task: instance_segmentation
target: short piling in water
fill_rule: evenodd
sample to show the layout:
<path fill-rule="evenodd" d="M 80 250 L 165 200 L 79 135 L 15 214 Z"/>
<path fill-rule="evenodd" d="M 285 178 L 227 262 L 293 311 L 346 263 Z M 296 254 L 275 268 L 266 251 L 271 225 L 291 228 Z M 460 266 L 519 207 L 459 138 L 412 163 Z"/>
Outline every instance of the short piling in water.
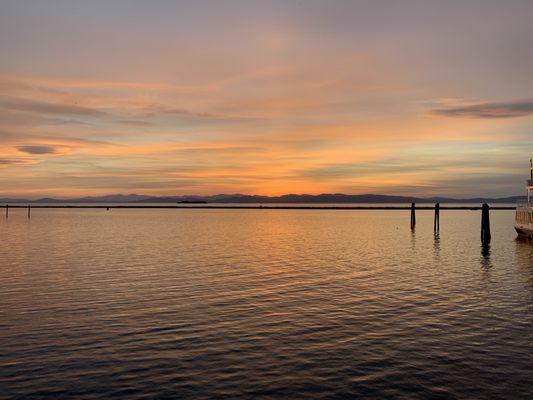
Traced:
<path fill-rule="evenodd" d="M 415 207 L 415 203 L 412 203 L 411 206 L 411 229 L 415 229 L 416 223 Z"/>
<path fill-rule="evenodd" d="M 485 204 L 482 205 L 481 228 L 481 239 L 482 245 L 486 245 L 490 244 L 491 240 L 490 221 L 490 209 L 489 205 L 485 203 Z"/>
<path fill-rule="evenodd" d="M 9 206 L 10 205 L 6 204 L 6 212 L 5 216 L 6 214 L 6 219 L 8 219 L 9 215 Z"/>
<path fill-rule="evenodd" d="M 31 217 L 31 205 L 28 205 L 27 212 L 27 218 L 30 219 Z"/>
<path fill-rule="evenodd" d="M 435 207 L 434 226 L 434 233 L 438 233 L 440 230 L 440 204 L 436 202 Z"/>

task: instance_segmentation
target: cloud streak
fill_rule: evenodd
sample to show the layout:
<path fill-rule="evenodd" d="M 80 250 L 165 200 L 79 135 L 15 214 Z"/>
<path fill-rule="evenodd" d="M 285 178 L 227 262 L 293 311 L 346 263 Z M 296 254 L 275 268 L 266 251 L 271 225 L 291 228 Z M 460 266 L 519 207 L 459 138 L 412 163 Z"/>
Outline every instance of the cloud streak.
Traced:
<path fill-rule="evenodd" d="M 19 146 L 18 145 L 17 150 L 24 153 L 36 155 L 55 154 L 57 149 L 51 146 L 37 145 L 26 145 L 24 146 Z"/>
<path fill-rule="evenodd" d="M 459 117 L 482 118 L 489 119 L 508 118 L 523 117 L 533 114 L 533 100 L 527 100 L 523 101 L 499 102 L 492 102 L 449 108 L 432 110 L 432 114 L 450 117 Z"/>
<path fill-rule="evenodd" d="M 41 114 L 64 115 L 95 116 L 101 116 L 106 114 L 99 110 L 74 104 L 54 103 L 18 98 L 4 97 L 0 99 L 0 107 L 10 110 L 30 112 Z"/>
<path fill-rule="evenodd" d="M 18 166 L 28 164 L 33 162 L 33 160 L 16 158 L 0 158 L 0 166 Z"/>

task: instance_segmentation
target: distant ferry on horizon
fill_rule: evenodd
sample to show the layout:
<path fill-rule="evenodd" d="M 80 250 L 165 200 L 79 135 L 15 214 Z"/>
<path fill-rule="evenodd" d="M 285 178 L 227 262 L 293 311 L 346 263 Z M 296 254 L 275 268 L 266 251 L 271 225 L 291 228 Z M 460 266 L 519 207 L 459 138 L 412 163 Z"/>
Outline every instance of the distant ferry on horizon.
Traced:
<path fill-rule="evenodd" d="M 530 162 L 530 179 L 528 179 L 526 188 L 527 192 L 527 204 L 518 204 L 516 210 L 515 229 L 520 237 L 524 237 L 526 238 L 533 239 L 533 200 L 532 196 L 533 186 L 533 158 Z"/>
<path fill-rule="evenodd" d="M 203 200 L 183 200 L 176 203 L 181 204 L 207 204 L 207 201 Z"/>

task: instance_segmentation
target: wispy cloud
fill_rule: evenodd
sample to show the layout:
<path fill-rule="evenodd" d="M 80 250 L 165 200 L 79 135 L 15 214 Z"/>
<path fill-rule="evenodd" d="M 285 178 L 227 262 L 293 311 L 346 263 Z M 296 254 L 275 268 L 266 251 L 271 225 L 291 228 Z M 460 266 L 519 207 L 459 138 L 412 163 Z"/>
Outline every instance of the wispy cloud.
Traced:
<path fill-rule="evenodd" d="M 123 120 L 125 119 L 116 121 L 118 124 L 129 126 L 138 127 L 146 127 L 155 125 L 151 123 L 143 120 Z"/>
<path fill-rule="evenodd" d="M 524 101 L 496 102 L 482 103 L 478 104 L 448 108 L 436 109 L 432 110 L 433 114 L 451 117 L 460 117 L 483 118 L 491 119 L 496 118 L 509 118 L 529 116 L 533 114 L 533 100 L 526 100 Z"/>
<path fill-rule="evenodd" d="M 27 164 L 32 162 L 32 160 L 19 158 L 0 158 L 0 166 L 14 166 Z"/>
<path fill-rule="evenodd" d="M 400 160 L 377 160 L 373 162 L 328 164 L 323 166 L 314 167 L 300 172 L 303 177 L 319 180 L 323 180 L 340 179 L 383 175 L 396 176 L 408 173 L 419 172 L 426 172 L 438 170 L 440 167 L 427 163 L 417 163 L 399 159 Z"/>
<path fill-rule="evenodd" d="M 104 90 L 115 89 L 129 89 L 158 90 L 168 88 L 168 85 L 161 83 L 149 83 L 143 82 L 121 81 L 82 80 L 62 79 L 48 79 L 22 75 L 12 74 L 0 74 L 0 88 L 4 90 L 9 89 L 26 90 L 33 92 L 38 91 L 58 94 L 63 93 L 58 89 L 100 89 Z"/>
<path fill-rule="evenodd" d="M 221 113 L 205 111 L 197 111 L 185 108 L 175 107 L 171 107 L 161 104 L 157 104 L 146 108 L 148 116 L 158 116 L 162 115 L 173 116 L 184 119 L 194 121 L 230 122 L 247 121 L 256 121 L 260 119 L 259 117 L 242 114 Z"/>
<path fill-rule="evenodd" d="M 20 98 L 2 97 L 0 100 L 0 107 L 11 110 L 31 112 L 42 114 L 67 115 L 94 116 L 106 115 L 103 111 L 75 104 L 57 103 L 39 101 Z"/>

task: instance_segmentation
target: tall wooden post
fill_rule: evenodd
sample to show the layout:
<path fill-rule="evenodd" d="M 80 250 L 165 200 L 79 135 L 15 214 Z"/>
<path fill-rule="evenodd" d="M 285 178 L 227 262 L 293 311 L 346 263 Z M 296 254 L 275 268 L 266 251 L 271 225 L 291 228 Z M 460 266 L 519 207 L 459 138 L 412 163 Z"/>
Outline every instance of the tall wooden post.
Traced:
<path fill-rule="evenodd" d="M 32 205 L 28 204 L 27 213 L 27 218 L 30 219 L 31 217 L 31 206 Z"/>
<path fill-rule="evenodd" d="M 489 205 L 485 203 L 482 206 L 481 229 L 481 239 L 482 245 L 486 245 L 490 244 L 491 240 L 490 221 L 490 209 Z"/>
<path fill-rule="evenodd" d="M 9 206 L 10 205 L 6 204 L 6 219 L 8 219 L 9 215 Z"/>
<path fill-rule="evenodd" d="M 434 233 L 438 233 L 440 230 L 440 204 L 436 202 L 435 207 L 434 226 Z"/>
<path fill-rule="evenodd" d="M 411 206 L 411 229 L 415 229 L 416 222 L 415 207 L 415 203 L 412 203 Z"/>

